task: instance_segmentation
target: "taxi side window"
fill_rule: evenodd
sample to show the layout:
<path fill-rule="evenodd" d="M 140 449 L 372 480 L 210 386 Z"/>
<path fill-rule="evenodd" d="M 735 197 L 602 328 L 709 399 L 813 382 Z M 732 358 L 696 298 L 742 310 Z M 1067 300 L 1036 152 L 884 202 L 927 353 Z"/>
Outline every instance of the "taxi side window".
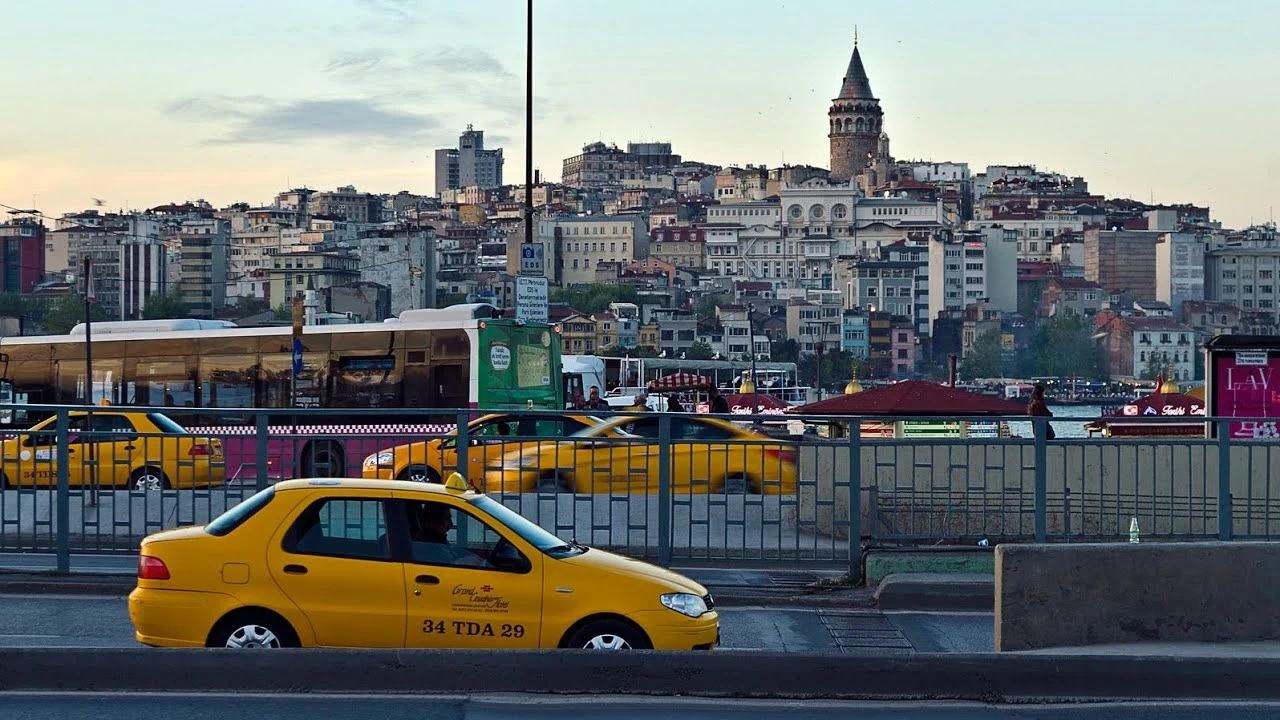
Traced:
<path fill-rule="evenodd" d="M 528 562 L 503 536 L 478 518 L 449 504 L 429 501 L 411 501 L 405 503 L 410 538 L 411 560 L 415 563 L 483 569 L 523 572 Z"/>
<path fill-rule="evenodd" d="M 130 440 L 136 438 L 137 432 L 131 421 L 127 417 L 120 415 L 95 415 L 92 420 L 91 427 L 93 431 L 92 442 L 113 442 Z"/>
<path fill-rule="evenodd" d="M 302 512 L 285 538 L 283 549 L 291 553 L 355 559 L 391 560 L 391 550 L 386 527 L 383 502 L 378 500 L 330 498 L 315 502 Z"/>

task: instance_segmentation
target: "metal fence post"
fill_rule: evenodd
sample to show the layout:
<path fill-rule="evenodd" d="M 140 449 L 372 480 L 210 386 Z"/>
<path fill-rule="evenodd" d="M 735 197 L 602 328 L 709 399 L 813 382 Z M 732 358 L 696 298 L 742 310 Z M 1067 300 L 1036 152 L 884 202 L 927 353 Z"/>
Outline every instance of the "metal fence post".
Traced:
<path fill-rule="evenodd" d="M 671 560 L 672 520 L 670 468 L 671 428 L 669 414 L 663 412 L 659 415 L 658 438 L 658 523 L 659 543 L 658 554 L 659 564 L 669 567 Z"/>
<path fill-rule="evenodd" d="M 57 411 L 56 428 L 56 444 L 57 472 L 55 501 L 56 507 L 56 570 L 60 573 L 70 573 L 69 520 L 69 412 L 64 408 Z"/>
<path fill-rule="evenodd" d="M 851 580 L 855 582 L 861 581 L 863 574 L 862 537 L 861 459 L 862 451 L 860 420 L 855 418 L 850 424 L 849 433 L 849 547 L 849 575 Z"/>
<path fill-rule="evenodd" d="M 268 485 L 269 480 L 268 417 L 265 413 L 258 412 L 255 417 L 256 435 L 255 439 L 256 447 L 255 467 L 256 487 L 258 491 L 264 490 Z"/>
<path fill-rule="evenodd" d="M 1218 512 L 1219 540 L 1224 541 L 1232 540 L 1233 532 L 1233 513 L 1231 493 L 1231 467 L 1230 422 L 1218 421 L 1216 425 L 1218 445 Z"/>
<path fill-rule="evenodd" d="M 1047 540 L 1047 439 L 1048 421 L 1042 417 L 1033 418 L 1033 428 L 1035 439 L 1034 497 L 1034 528 L 1035 542 L 1044 544 Z"/>
<path fill-rule="evenodd" d="M 481 478 L 471 478 L 468 473 L 468 453 L 470 440 L 469 433 L 469 413 L 464 411 L 458 411 L 456 415 L 456 446 L 457 472 L 470 482 L 479 482 Z M 441 481 L 448 480 L 447 474 Z"/>

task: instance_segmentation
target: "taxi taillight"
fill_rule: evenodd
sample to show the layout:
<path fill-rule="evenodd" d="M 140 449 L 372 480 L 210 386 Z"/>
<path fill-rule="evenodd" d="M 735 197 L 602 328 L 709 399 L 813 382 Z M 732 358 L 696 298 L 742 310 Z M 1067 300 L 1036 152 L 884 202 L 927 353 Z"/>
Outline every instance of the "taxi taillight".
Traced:
<path fill-rule="evenodd" d="M 145 580 L 170 580 L 170 574 L 164 562 L 158 558 L 144 555 L 140 555 L 139 560 L 137 578 Z"/>
<path fill-rule="evenodd" d="M 779 448 L 777 449 L 765 449 L 765 455 L 770 458 L 778 460 L 785 463 L 796 464 L 798 457 L 798 452 L 793 449 L 787 449 Z"/>
<path fill-rule="evenodd" d="M 206 444 L 193 444 L 188 451 L 189 456 L 206 456 L 212 454 L 210 446 Z"/>

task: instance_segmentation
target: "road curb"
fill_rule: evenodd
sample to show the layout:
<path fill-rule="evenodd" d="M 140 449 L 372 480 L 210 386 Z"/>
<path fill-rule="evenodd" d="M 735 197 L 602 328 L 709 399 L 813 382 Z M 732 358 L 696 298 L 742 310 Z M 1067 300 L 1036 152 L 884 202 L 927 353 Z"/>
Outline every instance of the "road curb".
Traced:
<path fill-rule="evenodd" d="M 438 650 L 434 651 L 325 650 L 275 651 L 117 649 L 103 650 L 38 648 L 0 650 L 0 691 L 357 693 L 436 694 L 505 693 L 675 695 L 758 698 L 947 699 L 993 702 L 1037 700 L 1146 700 L 1163 699 L 1280 700 L 1280 660 L 997 654 L 965 655 L 924 654 L 886 657 L 722 651 L 698 653 Z M 778 673 L 777 667 L 804 667 L 804 673 Z"/>
<path fill-rule="evenodd" d="M 994 611 L 994 579 L 967 574 L 910 573 L 906 574 L 892 574 L 884 578 L 876 589 L 874 595 L 876 607 L 882 610 L 955 611 Z"/>

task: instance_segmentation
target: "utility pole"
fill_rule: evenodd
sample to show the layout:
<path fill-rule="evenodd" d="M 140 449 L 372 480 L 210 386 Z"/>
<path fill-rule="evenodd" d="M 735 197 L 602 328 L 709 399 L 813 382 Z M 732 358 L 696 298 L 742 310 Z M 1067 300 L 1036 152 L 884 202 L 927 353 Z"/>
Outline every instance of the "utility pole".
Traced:
<path fill-rule="evenodd" d="M 526 69 L 526 162 L 525 185 L 525 243 L 529 244 L 533 243 L 533 200 L 532 196 L 534 175 L 533 162 L 533 0 L 527 0 L 527 46 Z"/>

